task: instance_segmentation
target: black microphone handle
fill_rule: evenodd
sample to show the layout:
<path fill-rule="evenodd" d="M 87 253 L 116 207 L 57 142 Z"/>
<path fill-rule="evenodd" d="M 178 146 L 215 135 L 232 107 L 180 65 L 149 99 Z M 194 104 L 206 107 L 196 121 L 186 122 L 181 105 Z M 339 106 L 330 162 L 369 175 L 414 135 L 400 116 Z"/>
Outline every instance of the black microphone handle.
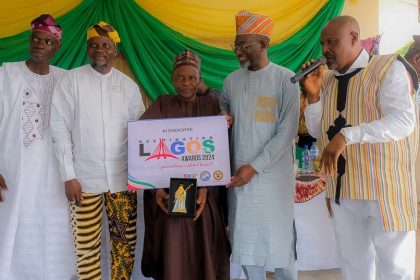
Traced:
<path fill-rule="evenodd" d="M 299 72 L 299 73 L 292 77 L 290 80 L 293 84 L 300 81 L 302 79 L 303 79 L 306 74 L 305 72 Z"/>
<path fill-rule="evenodd" d="M 317 59 L 314 63 L 304 70 L 300 72 L 291 78 L 290 81 L 293 83 L 299 82 L 302 79 L 307 75 L 312 72 L 316 70 L 320 65 L 324 65 L 326 62 L 326 61 L 325 57 L 321 56 L 321 57 Z"/>

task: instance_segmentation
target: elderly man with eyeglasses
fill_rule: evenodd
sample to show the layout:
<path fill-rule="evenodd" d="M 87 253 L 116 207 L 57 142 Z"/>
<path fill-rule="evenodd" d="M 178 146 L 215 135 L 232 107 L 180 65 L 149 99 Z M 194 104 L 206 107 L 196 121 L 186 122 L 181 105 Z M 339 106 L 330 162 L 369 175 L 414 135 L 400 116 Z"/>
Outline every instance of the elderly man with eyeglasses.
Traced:
<path fill-rule="evenodd" d="M 296 279 L 293 226 L 294 210 L 293 198 L 295 190 L 293 143 L 297 132 L 299 112 L 299 88 L 290 82 L 293 72 L 269 61 L 267 54 L 273 22 L 270 18 L 245 11 L 236 14 L 236 39 L 232 47 L 242 66 L 226 78 L 221 99 L 222 109 L 235 118 L 232 128 L 233 148 L 233 162 L 234 174 L 229 185 L 229 227 L 232 246 L 232 261 L 242 265 L 248 279 L 265 279 L 265 268 L 275 268 L 276 279 Z"/>

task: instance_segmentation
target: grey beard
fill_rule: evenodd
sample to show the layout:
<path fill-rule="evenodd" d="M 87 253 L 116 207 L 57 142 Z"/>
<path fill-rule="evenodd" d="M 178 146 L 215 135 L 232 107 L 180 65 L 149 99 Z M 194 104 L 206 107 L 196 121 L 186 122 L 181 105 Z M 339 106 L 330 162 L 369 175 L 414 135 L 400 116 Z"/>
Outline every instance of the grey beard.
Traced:
<path fill-rule="evenodd" d="M 91 64 L 92 68 L 99 72 L 107 67 L 107 65 L 105 64 L 100 64 L 102 65 L 97 64 L 94 62 L 92 63 Z"/>
<path fill-rule="evenodd" d="M 240 65 L 241 68 L 248 69 L 249 65 L 250 67 L 250 62 L 248 59 L 246 62 Z"/>

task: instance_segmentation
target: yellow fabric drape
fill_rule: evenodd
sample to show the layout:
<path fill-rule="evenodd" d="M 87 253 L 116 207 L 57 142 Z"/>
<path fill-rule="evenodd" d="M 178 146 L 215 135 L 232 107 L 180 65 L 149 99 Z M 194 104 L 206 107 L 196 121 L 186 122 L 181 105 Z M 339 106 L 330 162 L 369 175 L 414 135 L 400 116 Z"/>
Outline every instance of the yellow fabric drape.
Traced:
<path fill-rule="evenodd" d="M 305 26 L 325 4 L 328 0 L 312 0 L 308 1 L 296 0 L 246 0 L 214 0 L 210 1 L 194 0 L 135 0 L 140 6 L 167 26 L 187 36 L 213 46 L 229 49 L 235 35 L 235 22 L 234 15 L 241 10 L 245 9 L 269 16 L 274 20 L 275 24 L 271 40 L 272 44 L 278 44 L 285 40 Z M 0 2 L 1 15 L 0 19 L 0 38 L 14 35 L 29 29 L 29 25 L 31 20 L 43 13 L 48 13 L 56 17 L 63 15 L 80 4 L 84 0 L 39 0 L 35 1 L 21 0 L 8 1 L 4 0 Z"/>
<path fill-rule="evenodd" d="M 187 36 L 200 41 L 206 44 L 223 48 L 228 49 L 233 41 L 235 34 L 235 20 L 234 15 L 238 12 L 245 9 L 255 13 L 263 14 L 269 16 L 274 20 L 275 24 L 271 39 L 272 44 L 276 44 L 280 43 L 294 34 L 307 24 L 315 15 L 328 1 L 326 0 L 312 0 L 308 1 L 296 0 L 249 0 L 245 1 L 241 0 L 213 0 L 209 1 L 195 0 L 135 0 L 140 6 L 163 23 L 173 29 Z"/>
<path fill-rule="evenodd" d="M 68 12 L 80 4 L 84 0 L 18 0 L 0 0 L 0 10 L 2 14 L 0 18 L 0 37 L 8 37 L 22 32 L 30 28 L 30 22 L 35 18 L 41 14 L 47 13 L 56 18 Z"/>

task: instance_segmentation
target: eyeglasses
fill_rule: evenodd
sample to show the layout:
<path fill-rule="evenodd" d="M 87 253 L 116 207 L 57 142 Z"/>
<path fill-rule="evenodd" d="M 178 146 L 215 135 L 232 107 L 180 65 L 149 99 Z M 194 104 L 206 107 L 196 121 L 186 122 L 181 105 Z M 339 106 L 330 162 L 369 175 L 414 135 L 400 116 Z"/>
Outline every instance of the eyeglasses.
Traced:
<path fill-rule="evenodd" d="M 246 49 L 250 46 L 261 43 L 259 42 L 253 42 L 251 43 L 238 45 L 234 44 L 231 45 L 233 51 L 246 51 Z"/>

